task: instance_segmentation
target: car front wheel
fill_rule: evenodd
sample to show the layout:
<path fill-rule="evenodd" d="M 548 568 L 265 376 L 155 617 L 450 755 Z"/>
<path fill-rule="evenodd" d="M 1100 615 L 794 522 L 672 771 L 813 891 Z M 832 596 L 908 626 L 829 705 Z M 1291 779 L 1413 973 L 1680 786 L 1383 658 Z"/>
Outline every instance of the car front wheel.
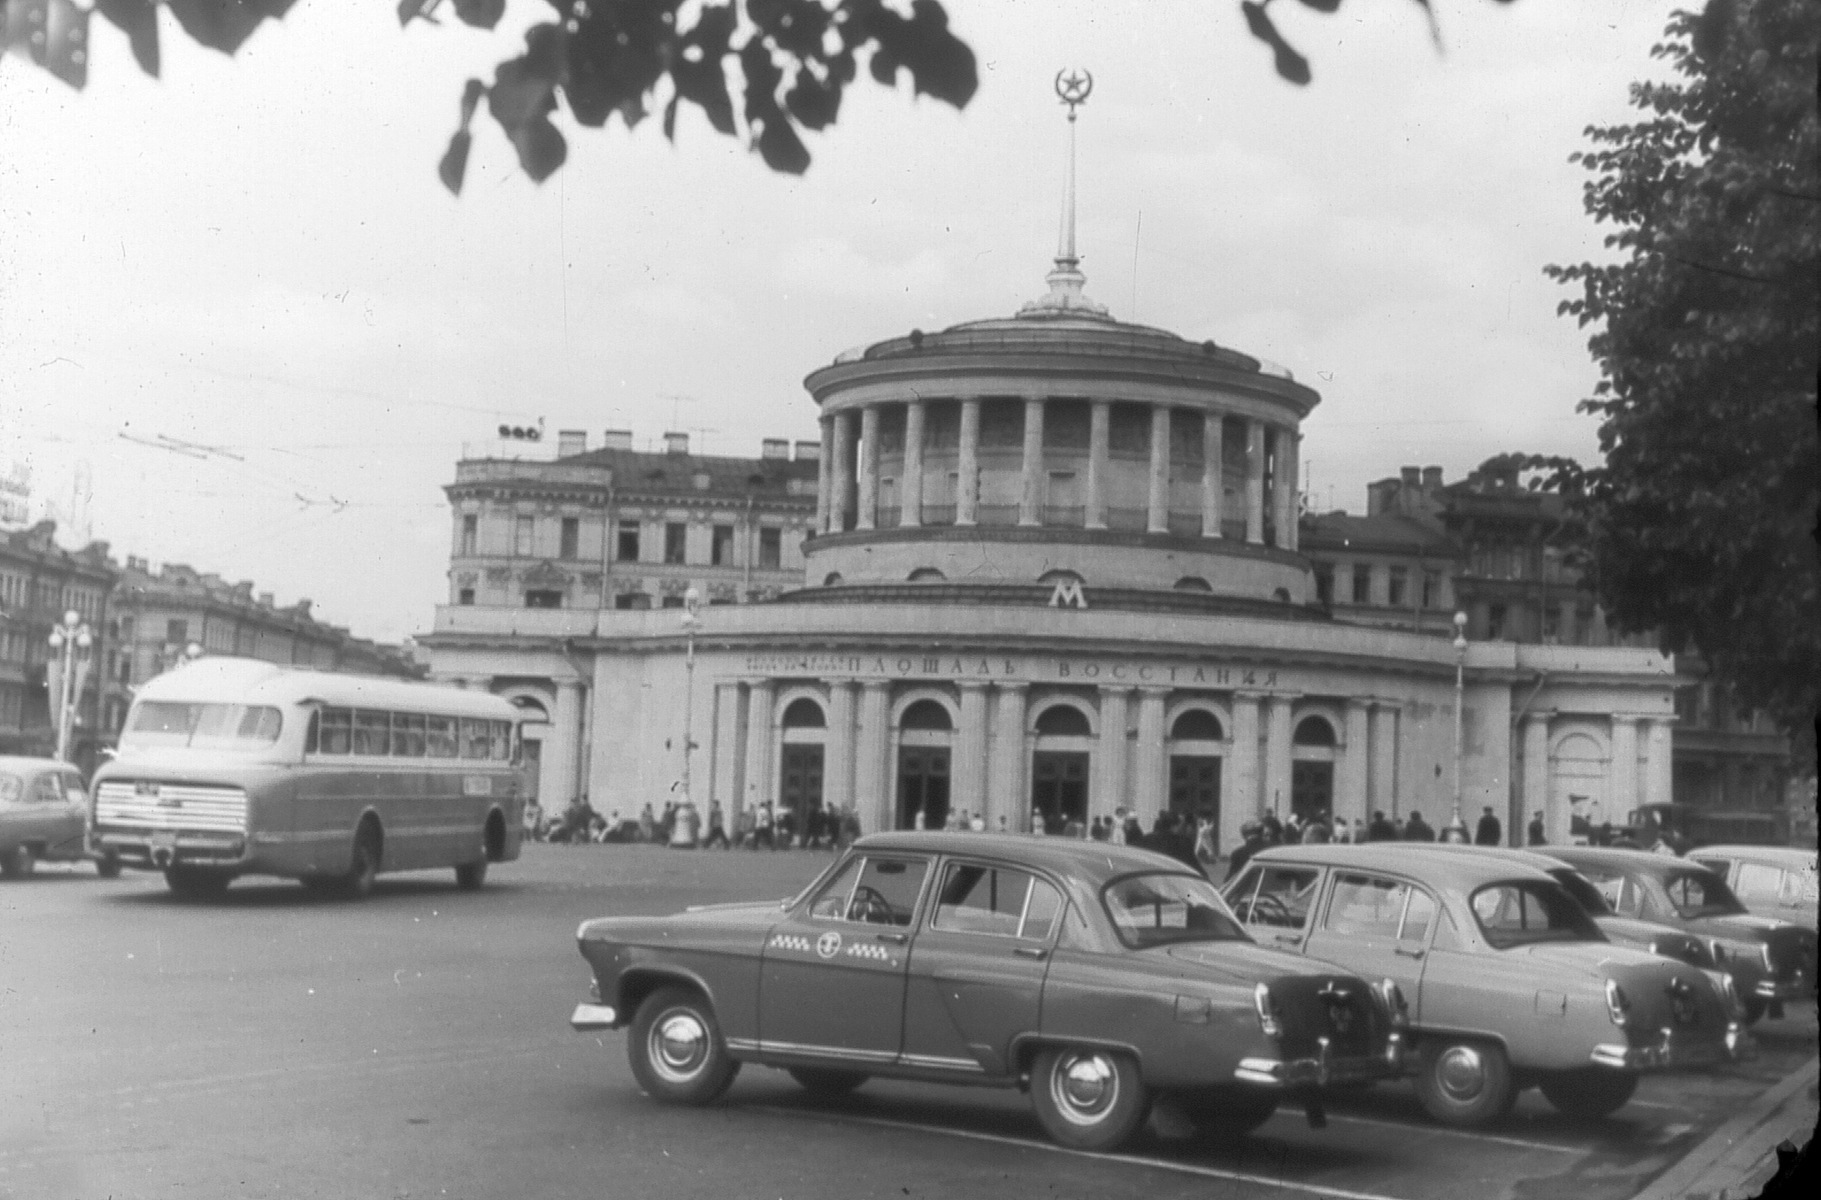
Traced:
<path fill-rule="evenodd" d="M 1584 1068 L 1545 1075 L 1539 1081 L 1540 1090 L 1551 1105 L 1566 1115 L 1581 1118 L 1603 1118 L 1617 1111 L 1629 1102 L 1638 1084 L 1638 1075 L 1600 1068 Z"/>
<path fill-rule="evenodd" d="M 661 1102 L 701 1106 L 723 1094 L 737 1073 L 740 1064 L 729 1056 L 711 1006 L 702 994 L 679 987 L 665 987 L 653 993 L 639 1007 L 627 1040 L 630 1067 L 642 1090 Z"/>
<path fill-rule="evenodd" d="M 1503 1117 L 1515 1101 L 1517 1091 L 1510 1066 L 1502 1047 L 1490 1042 L 1463 1040 L 1425 1040 L 1420 1047 L 1416 1086 L 1422 1105 L 1432 1118 L 1446 1125 L 1467 1128 L 1483 1126 Z"/>
<path fill-rule="evenodd" d="M 1048 1135 L 1059 1144 L 1079 1150 L 1110 1151 L 1125 1143 L 1147 1118 L 1151 1104 L 1150 1090 L 1142 1083 L 1135 1059 L 1123 1052 L 1096 1047 L 1050 1047 L 1039 1052 L 1032 1067 L 1030 1094 L 1033 1110 Z"/>

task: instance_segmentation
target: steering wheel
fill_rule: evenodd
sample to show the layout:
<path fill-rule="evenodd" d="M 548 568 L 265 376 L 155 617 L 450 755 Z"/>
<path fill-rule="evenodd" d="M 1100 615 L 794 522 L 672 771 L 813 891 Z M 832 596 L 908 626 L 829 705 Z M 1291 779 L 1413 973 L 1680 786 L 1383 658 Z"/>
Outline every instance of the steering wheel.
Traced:
<path fill-rule="evenodd" d="M 1248 922 L 1288 926 L 1294 923 L 1288 906 L 1278 894 L 1260 892 L 1254 899 L 1246 918 Z"/>
<path fill-rule="evenodd" d="M 847 920 L 878 924 L 898 924 L 893 906 L 878 890 L 866 885 L 858 885 L 850 899 Z"/>

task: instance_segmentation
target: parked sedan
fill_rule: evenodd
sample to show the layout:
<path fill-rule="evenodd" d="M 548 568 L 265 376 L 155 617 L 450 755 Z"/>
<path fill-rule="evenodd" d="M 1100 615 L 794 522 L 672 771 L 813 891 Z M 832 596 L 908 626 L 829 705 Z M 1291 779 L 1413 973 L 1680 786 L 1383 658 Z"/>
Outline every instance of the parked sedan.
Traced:
<path fill-rule="evenodd" d="M 1253 943 L 1206 880 L 1174 859 L 1138 849 L 1084 841 L 983 834 L 906 832 L 863 837 L 801 894 L 783 902 L 711 906 L 663 918 L 615 917 L 582 923 L 577 940 L 594 976 L 592 997 L 571 1016 L 577 1030 L 627 1028 L 629 1063 L 642 1089 L 660 1101 L 701 1105 L 721 1094 L 744 1063 L 783 1068 L 813 1093 L 843 1095 L 873 1076 L 1024 1089 L 1046 1133 L 1068 1147 L 1103 1150 L 1119 1145 L 1142 1124 L 1155 1096 L 1166 1095 L 1206 1134 L 1243 1134 L 1270 1117 L 1285 1094 L 1296 1094 L 1319 1127 L 1325 1088 L 1389 1077 L 1399 1072 L 1404 1001 L 1396 987 Z"/>
<path fill-rule="evenodd" d="M 117 855 L 91 856 L 88 843 L 88 806 L 85 785 L 77 769 L 58 760 L 23 757 L 0 757 L 0 873 L 9 879 L 30 876 L 37 862 L 94 858 L 100 875 L 111 878 L 120 874 L 121 864 Z"/>
<path fill-rule="evenodd" d="M 1751 914 L 1717 873 L 1697 862 L 1640 851 L 1604 848 L 1550 846 L 1540 851 L 1569 864 L 1601 889 L 1618 914 L 1672 925 L 1706 939 L 1719 967 L 1733 974 L 1749 1023 L 1768 1013 L 1780 1017 L 1784 1001 L 1813 997 L 1816 985 L 1816 933 L 1787 921 Z"/>
<path fill-rule="evenodd" d="M 1713 845 L 1690 851 L 1687 857 L 1722 874 L 1735 895 L 1754 914 L 1782 919 L 1805 927 L 1813 933 L 1817 928 L 1817 851 L 1788 847 L 1745 845 Z"/>
<path fill-rule="evenodd" d="M 1273 848 L 1258 854 L 1224 893 L 1237 916 L 1261 940 L 1368 975 L 1388 974 L 1413 1001 L 1410 1019 L 1418 1096 L 1434 1119 L 1462 1127 L 1482 1126 L 1503 1116 L 1523 1088 L 1538 1086 L 1553 1105 L 1572 1116 L 1602 1117 L 1627 1104 L 1642 1073 L 1708 1067 L 1744 1052 L 1746 1043 L 1722 989 L 1700 968 L 1608 941 L 1578 902 L 1548 873 L 1504 856 L 1396 843 L 1304 845 Z"/>

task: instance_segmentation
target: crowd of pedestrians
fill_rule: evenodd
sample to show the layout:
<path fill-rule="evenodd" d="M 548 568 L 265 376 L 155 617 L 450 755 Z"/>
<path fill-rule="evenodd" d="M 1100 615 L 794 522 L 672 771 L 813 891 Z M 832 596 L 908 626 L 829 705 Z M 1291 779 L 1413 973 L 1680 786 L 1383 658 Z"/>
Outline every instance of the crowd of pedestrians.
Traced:
<path fill-rule="evenodd" d="M 525 808 L 525 835 L 532 840 L 569 844 L 594 843 L 649 843 L 675 848 L 774 850 L 798 848 L 835 850 L 861 836 L 858 815 L 850 808 L 812 808 L 800 815 L 789 807 L 766 804 L 743 810 L 730 828 L 720 802 L 711 802 L 705 817 L 690 799 L 668 802 L 658 814 L 648 802 L 635 817 L 626 817 L 617 809 L 603 817 L 584 794 L 575 798 L 561 813 L 550 817 L 534 802 Z"/>

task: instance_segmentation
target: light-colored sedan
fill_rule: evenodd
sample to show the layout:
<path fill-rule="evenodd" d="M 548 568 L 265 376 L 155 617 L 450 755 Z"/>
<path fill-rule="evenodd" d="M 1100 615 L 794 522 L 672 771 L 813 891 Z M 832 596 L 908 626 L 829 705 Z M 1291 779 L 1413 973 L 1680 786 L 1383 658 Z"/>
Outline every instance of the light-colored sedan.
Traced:
<path fill-rule="evenodd" d="M 0 873 L 9 879 L 30 876 L 37 862 L 94 858 L 101 876 L 113 878 L 122 868 L 117 854 L 97 856 L 90 854 L 87 792 L 80 774 L 73 766 L 57 760 L 25 757 L 0 757 Z"/>
<path fill-rule="evenodd" d="M 1743 845 L 1712 845 L 1690 851 L 1687 857 L 1722 874 L 1738 899 L 1754 914 L 1789 921 L 1806 927 L 1812 933 L 1817 931 L 1817 851 L 1787 847 Z"/>

